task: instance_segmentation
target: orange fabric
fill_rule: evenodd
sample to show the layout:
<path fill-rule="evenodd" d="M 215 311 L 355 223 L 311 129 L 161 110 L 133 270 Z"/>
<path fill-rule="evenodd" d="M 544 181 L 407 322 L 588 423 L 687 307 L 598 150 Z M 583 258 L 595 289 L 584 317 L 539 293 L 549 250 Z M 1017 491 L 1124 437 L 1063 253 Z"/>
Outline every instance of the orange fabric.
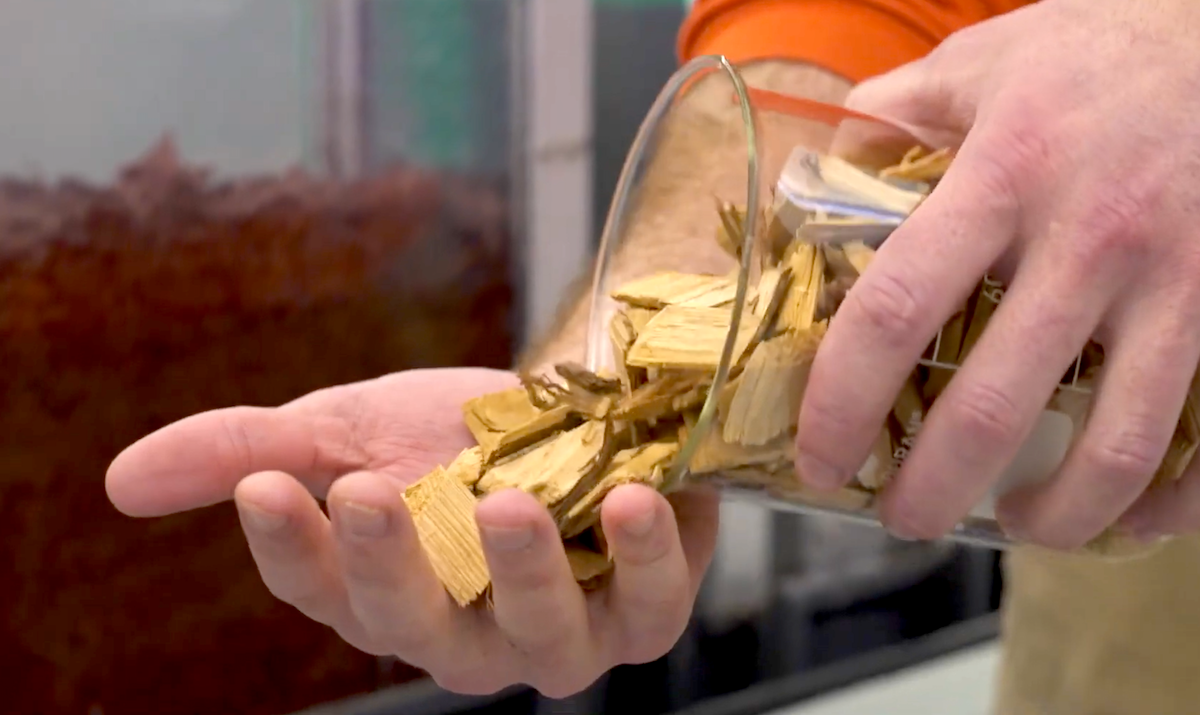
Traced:
<path fill-rule="evenodd" d="M 680 30 L 677 53 L 683 61 L 705 54 L 722 54 L 735 62 L 773 58 L 785 58 L 813 63 L 856 82 L 923 56 L 955 30 L 1031 3 L 1035 0 L 695 0 L 691 13 Z"/>

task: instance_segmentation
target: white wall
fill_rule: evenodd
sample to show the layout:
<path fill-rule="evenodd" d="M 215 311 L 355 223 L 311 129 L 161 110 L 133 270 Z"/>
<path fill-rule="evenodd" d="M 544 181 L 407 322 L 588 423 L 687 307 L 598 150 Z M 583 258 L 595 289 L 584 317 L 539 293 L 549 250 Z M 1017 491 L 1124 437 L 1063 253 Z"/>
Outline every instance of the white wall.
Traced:
<path fill-rule="evenodd" d="M 301 64 L 301 26 L 307 3 L 288 0 L 5 0 L 0 5 L 0 172 L 42 173 L 52 177 L 67 171 L 94 179 L 106 179 L 115 169 L 146 150 L 164 131 L 171 130 L 189 159 L 215 163 L 231 173 L 283 167 L 301 159 L 306 107 L 301 95 L 308 66 Z"/>

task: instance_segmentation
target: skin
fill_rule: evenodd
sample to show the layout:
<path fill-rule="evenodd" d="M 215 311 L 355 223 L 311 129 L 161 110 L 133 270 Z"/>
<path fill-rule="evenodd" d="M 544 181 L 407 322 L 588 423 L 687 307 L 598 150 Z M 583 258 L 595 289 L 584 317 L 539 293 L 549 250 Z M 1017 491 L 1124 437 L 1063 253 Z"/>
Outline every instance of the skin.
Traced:
<path fill-rule="evenodd" d="M 1200 468 L 1193 464 L 1178 483 L 1144 493 L 1167 447 L 1200 358 L 1200 245 L 1191 234 L 1200 217 L 1200 195 L 1191 179 L 1200 172 L 1200 140 L 1194 120 L 1200 105 L 1200 6 L 1187 0 L 1129 3 L 1116 0 L 1046 0 L 956 34 L 926 58 L 856 88 L 847 103 L 857 109 L 928 128 L 962 145 L 956 163 L 937 190 L 889 240 L 841 308 L 816 358 L 798 422 L 798 469 L 814 487 L 844 483 L 863 461 L 902 381 L 936 332 L 986 271 L 995 270 L 1010 286 L 987 331 L 928 416 L 916 444 L 883 501 L 884 520 L 898 536 L 929 539 L 944 535 L 992 487 L 1029 432 L 1058 380 L 1091 335 L 1105 347 L 1106 362 L 1088 424 L 1048 483 L 1017 491 L 1000 502 L 1000 522 L 1016 537 L 1054 548 L 1077 548 L 1112 524 L 1142 538 L 1200 528 Z"/>
<path fill-rule="evenodd" d="M 404 371 L 375 380 L 321 390 L 277 408 L 233 407 L 192 416 L 147 436 L 121 453 L 108 470 L 106 485 L 111 502 L 128 515 L 151 518 L 233 499 L 264 584 L 273 594 L 368 653 L 393 655 L 425 670 L 444 688 L 463 693 L 490 693 L 521 682 L 555 698 L 580 692 L 615 665 L 653 661 L 668 652 L 686 627 L 702 577 L 713 555 L 718 518 L 718 499 L 714 493 L 692 489 L 666 499 L 651 489 L 630 485 L 614 490 L 602 504 L 602 522 L 615 562 L 614 578 L 605 589 L 585 595 L 574 581 L 551 517 L 532 497 L 514 490 L 483 499 L 476 513 L 493 582 L 494 609 L 457 607 L 447 596 L 428 564 L 401 496 L 403 488 L 473 443 L 461 419 L 461 404 L 469 398 L 518 384 L 512 372 L 472 369 Z M 728 270 L 728 259 L 708 237 L 714 186 L 744 187 L 744 176 L 728 169 L 744 167 L 745 150 L 735 109 L 729 104 L 729 84 L 710 80 L 693 86 L 688 104 L 667 127 L 668 145 L 650 166 L 645 200 L 616 261 L 616 275 L 629 277 L 655 270 Z M 746 69 L 747 80 L 760 86 L 840 103 L 850 86 L 846 82 L 809 67 L 767 61 Z M 530 353 L 523 367 L 537 372 L 564 360 L 582 360 L 587 304 L 579 298 L 568 303 L 556 332 Z M 321 511 L 317 499 L 327 500 L 329 519 Z"/>

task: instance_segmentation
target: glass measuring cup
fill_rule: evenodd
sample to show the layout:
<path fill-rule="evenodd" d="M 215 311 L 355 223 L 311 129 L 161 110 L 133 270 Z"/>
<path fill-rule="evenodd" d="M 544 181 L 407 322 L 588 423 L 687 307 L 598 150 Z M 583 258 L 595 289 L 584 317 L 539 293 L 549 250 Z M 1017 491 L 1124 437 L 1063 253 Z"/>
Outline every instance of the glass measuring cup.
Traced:
<path fill-rule="evenodd" d="M 593 279 L 587 360 L 589 369 L 602 370 L 613 366 L 608 324 L 618 308 L 612 290 L 649 270 L 620 260 L 622 249 L 638 232 L 663 223 L 662 216 L 691 200 L 701 213 L 707 200 L 708 213 L 688 215 L 685 228 L 715 236 L 723 227 L 712 202 L 745 206 L 735 247 L 724 267 L 736 281 L 736 292 L 729 304 L 729 331 L 705 401 L 683 444 L 668 481 L 702 480 L 720 484 L 729 494 L 762 500 L 773 509 L 834 515 L 877 525 L 875 488 L 868 488 L 863 473 L 895 470 L 915 437 L 923 411 L 885 451 L 869 459 L 855 484 L 833 494 L 803 487 L 792 471 L 758 466 L 697 475 L 692 460 L 716 423 L 721 393 L 728 383 L 749 296 L 773 248 L 764 221 L 780 222 L 793 235 L 814 213 L 858 220 L 855 231 L 818 232 L 810 240 L 821 243 L 859 242 L 876 246 L 920 203 L 911 196 L 930 189 L 918 180 L 890 181 L 896 193 L 867 203 L 822 173 L 823 157 L 834 157 L 870 177 L 918 152 L 928 155 L 939 149 L 921 138 L 924 132 L 813 100 L 749 87 L 740 71 L 722 56 L 693 59 L 672 77 L 652 107 L 631 148 L 605 226 Z M 1013 543 L 995 520 L 994 499 L 1016 486 L 1048 478 L 1061 461 L 1085 417 L 1098 359 L 1083 353 L 1066 374 L 1028 440 L 995 489 L 947 537 L 953 540 L 1003 550 Z M 917 367 L 924 382 L 948 379 L 962 361 L 949 331 L 942 329 Z M 1088 549 L 1111 555 L 1141 552 L 1149 547 L 1106 533 Z M 985 278 L 975 300 L 995 304 L 1003 294 L 1001 284 Z M 696 157 L 710 154 L 717 158 L 704 162 Z"/>

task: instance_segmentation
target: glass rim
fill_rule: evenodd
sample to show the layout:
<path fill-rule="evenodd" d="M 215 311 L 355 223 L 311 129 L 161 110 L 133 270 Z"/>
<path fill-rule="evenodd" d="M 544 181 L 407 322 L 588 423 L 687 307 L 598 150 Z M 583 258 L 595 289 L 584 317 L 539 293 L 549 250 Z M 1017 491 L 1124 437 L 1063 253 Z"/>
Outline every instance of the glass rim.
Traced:
<path fill-rule="evenodd" d="M 758 115 L 751 99 L 751 91 L 731 61 L 723 55 L 704 55 L 692 59 L 677 70 L 660 92 L 640 126 L 622 168 L 601 236 L 597 262 L 593 272 L 586 338 L 586 368 L 596 371 L 604 364 L 603 351 L 611 348 L 603 301 L 612 299 L 607 294 L 612 262 L 623 235 L 638 172 L 645 162 L 652 139 L 680 93 L 702 72 L 717 71 L 725 75 L 732 85 L 741 116 L 747 151 L 746 217 L 742 224 L 736 291 L 731 312 L 730 326 L 713 380 L 696 422 L 687 432 L 687 437 L 665 477 L 665 488 L 669 490 L 679 485 L 685 478 L 692 458 L 701 442 L 713 427 L 722 391 L 727 383 L 746 302 L 754 254 L 754 238 L 758 233 L 759 212 L 752 208 L 759 205 L 761 159 L 760 154 Z"/>

